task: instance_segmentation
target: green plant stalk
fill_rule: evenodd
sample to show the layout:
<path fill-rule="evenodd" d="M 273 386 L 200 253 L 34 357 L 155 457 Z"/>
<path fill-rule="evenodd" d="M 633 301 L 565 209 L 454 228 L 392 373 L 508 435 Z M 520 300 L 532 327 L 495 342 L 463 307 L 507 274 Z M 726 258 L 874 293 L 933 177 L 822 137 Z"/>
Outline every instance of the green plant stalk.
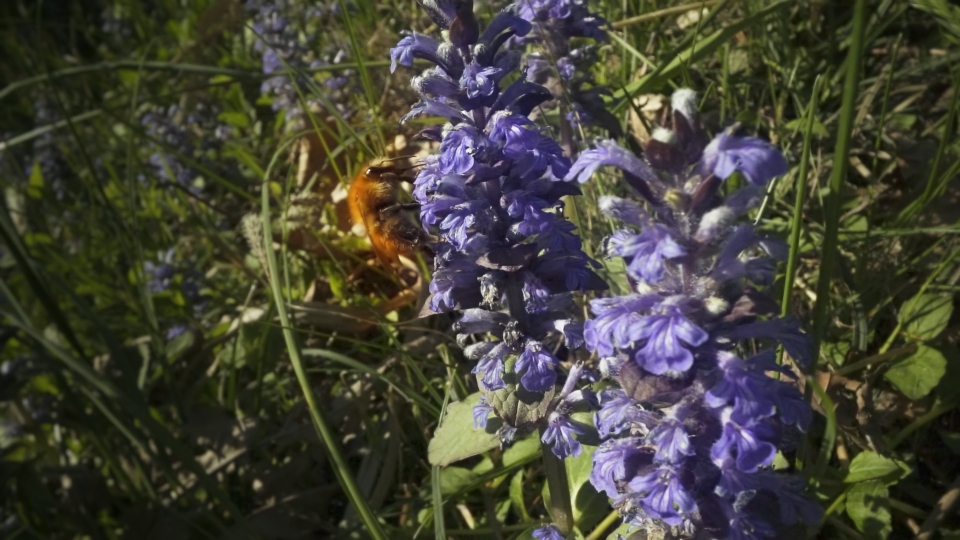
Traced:
<path fill-rule="evenodd" d="M 584 540 L 600 540 L 605 532 L 620 519 L 619 511 L 614 510 L 603 519 L 589 535 L 584 538 Z"/>
<path fill-rule="evenodd" d="M 441 469 L 439 466 L 431 466 L 431 489 L 433 513 L 434 531 L 436 539 L 446 538 L 446 533 L 443 506 L 443 500 L 442 496 L 440 475 Z"/>
<path fill-rule="evenodd" d="M 274 299 L 291 362 L 315 426 L 328 455 L 334 472 L 350 501 L 359 514 L 370 535 L 376 540 L 388 540 L 386 535 L 351 473 L 348 465 L 340 450 L 334 433 L 320 411 L 315 399 L 304 369 L 299 349 L 287 311 L 279 280 L 277 260 L 274 252 L 270 220 L 269 187 L 269 175 L 277 158 L 275 154 L 263 182 L 262 193 L 262 210 L 265 256 L 268 267 L 270 287 Z"/>
<path fill-rule="evenodd" d="M 816 289 L 817 299 L 813 311 L 813 347 L 812 356 L 815 363 L 819 358 L 820 348 L 828 322 L 829 293 L 838 250 L 838 240 L 841 194 L 848 166 L 848 156 L 850 148 L 862 53 L 866 20 L 865 0 L 857 0 L 854 7 L 853 28 L 848 56 L 846 60 L 846 74 L 833 163 L 833 168 L 829 182 L 829 190 L 824 203 L 824 234 L 819 275 Z"/>
<path fill-rule="evenodd" d="M 823 438 L 818 457 L 812 468 L 811 478 L 819 479 L 824 475 L 835 445 L 837 428 L 836 423 L 836 413 L 834 409 L 834 404 L 830 398 L 820 386 L 813 376 L 808 375 L 806 379 L 806 383 L 820 399 L 821 406 L 826 417 L 826 425 L 824 431 Z"/>
<path fill-rule="evenodd" d="M 569 483 L 564 462 L 554 454 L 549 445 L 541 442 L 541 452 L 550 498 L 549 512 L 554 524 L 564 536 L 570 534 L 573 529 L 573 515 Z M 542 437 L 544 428 L 539 431 Z"/>
<path fill-rule="evenodd" d="M 790 248 L 784 279 L 784 286 L 782 298 L 781 316 L 787 316 L 790 311 L 790 304 L 799 258 L 799 247 L 801 235 L 803 228 L 803 210 L 805 205 L 813 129 L 815 122 L 822 77 L 818 76 L 815 81 L 807 111 L 800 165 L 796 181 L 796 194 L 791 222 L 791 227 L 789 244 Z M 778 356 L 778 363 L 782 363 L 783 351 L 781 347 Z"/>

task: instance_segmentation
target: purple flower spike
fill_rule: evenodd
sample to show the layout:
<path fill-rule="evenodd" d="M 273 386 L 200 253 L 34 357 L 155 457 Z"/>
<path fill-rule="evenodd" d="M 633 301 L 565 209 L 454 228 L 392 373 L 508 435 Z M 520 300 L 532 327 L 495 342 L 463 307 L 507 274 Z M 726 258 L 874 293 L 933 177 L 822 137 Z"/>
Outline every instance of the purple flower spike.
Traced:
<path fill-rule="evenodd" d="M 734 222 L 738 216 L 758 203 L 768 180 L 787 171 L 786 161 L 773 146 L 758 139 L 722 134 L 708 147 L 692 90 L 680 90 L 672 98 L 671 132 L 657 127 L 653 141 L 645 146 L 645 161 L 607 140 L 582 154 L 565 178 L 585 182 L 601 166 L 612 165 L 625 170 L 624 178 L 649 204 L 650 213 L 634 203 L 614 197 L 601 198 L 601 212 L 634 227 L 620 230 L 606 239 L 602 247 L 610 257 L 623 258 L 624 278 L 634 293 L 591 301 L 592 318 L 583 324 L 586 347 L 600 356 L 600 371 L 620 387 L 601 391 L 595 421 L 603 443 L 595 450 L 591 484 L 610 497 L 628 522 L 647 527 L 650 519 L 683 528 L 683 536 L 728 539 L 764 538 L 797 522 L 817 523 L 819 507 L 802 496 L 792 477 L 769 469 L 779 448 L 787 449 L 811 420 L 812 412 L 798 388 L 792 370 L 776 364 L 775 348 L 763 349 L 744 361 L 732 353 L 734 349 L 781 343 L 801 369 L 810 366 L 809 339 L 792 319 L 762 319 L 780 310 L 757 287 L 770 285 L 785 248 Z M 741 172 L 751 182 L 723 201 L 718 189 L 733 171 Z M 780 517 L 754 515 L 762 507 L 748 503 L 756 496 L 780 499 Z M 770 372 L 785 375 L 778 381 Z"/>
<path fill-rule="evenodd" d="M 702 162 L 703 170 L 713 174 L 722 179 L 726 179 L 735 172 L 741 172 L 752 184 L 763 186 L 775 177 L 785 174 L 790 169 L 783 155 L 770 143 L 754 137 L 738 137 L 721 132 L 704 150 Z"/>

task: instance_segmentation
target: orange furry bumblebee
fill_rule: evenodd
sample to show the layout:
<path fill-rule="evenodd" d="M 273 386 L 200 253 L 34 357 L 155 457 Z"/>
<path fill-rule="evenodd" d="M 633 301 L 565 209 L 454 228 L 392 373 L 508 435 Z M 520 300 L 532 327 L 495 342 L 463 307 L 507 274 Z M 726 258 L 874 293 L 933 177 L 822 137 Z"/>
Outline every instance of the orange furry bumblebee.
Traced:
<path fill-rule="evenodd" d="M 385 162 L 363 168 L 350 185 L 347 201 L 352 223 L 365 229 L 378 260 L 389 270 L 401 265 L 400 256 L 410 257 L 428 240 L 427 234 L 404 215 L 403 211 L 419 208 L 416 203 L 403 204 L 399 202 L 397 184 L 402 180 L 403 174 L 413 169 L 407 169 Z"/>

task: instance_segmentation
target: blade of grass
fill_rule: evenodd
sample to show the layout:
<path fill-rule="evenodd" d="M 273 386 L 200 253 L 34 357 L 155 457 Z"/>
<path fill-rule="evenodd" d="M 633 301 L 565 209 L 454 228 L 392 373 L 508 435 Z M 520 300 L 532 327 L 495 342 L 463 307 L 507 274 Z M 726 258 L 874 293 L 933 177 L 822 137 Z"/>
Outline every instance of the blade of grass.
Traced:
<path fill-rule="evenodd" d="M 813 131 L 816 121 L 816 116 L 822 78 L 818 76 L 815 80 L 810 100 L 807 108 L 800 165 L 796 181 L 796 192 L 792 216 L 790 224 L 790 238 L 789 243 L 790 249 L 785 272 L 782 301 L 781 316 L 785 316 L 789 314 L 794 281 L 798 264 L 800 240 L 803 229 L 803 210 L 806 199 Z M 781 350 L 781 360 L 783 351 Z"/>
<path fill-rule="evenodd" d="M 739 32 L 753 25 L 774 11 L 791 3 L 791 0 L 780 0 L 748 16 L 725 27 L 677 53 L 669 62 L 663 63 L 654 71 L 614 93 L 614 100 L 622 100 L 629 96 L 646 93 L 660 87 L 668 81 L 682 73 L 686 66 L 712 53 Z M 625 105 L 621 103 L 616 109 L 620 109 Z"/>
<path fill-rule="evenodd" d="M 282 292 L 276 256 L 273 247 L 271 227 L 269 178 L 280 152 L 274 154 L 263 180 L 262 193 L 262 214 L 264 247 L 271 293 L 279 316 L 289 356 L 316 429 L 326 449 L 333 471 L 352 504 L 359 514 L 370 535 L 376 540 L 388 540 L 376 516 L 367 503 L 339 447 L 335 434 L 320 411 L 305 371 L 301 357 L 300 350 L 286 307 L 286 300 Z"/>
<path fill-rule="evenodd" d="M 376 370 L 358 361 L 336 352 L 323 349 L 304 349 L 301 353 L 305 356 L 315 356 L 325 358 L 340 363 L 353 369 L 367 374 L 376 379 L 381 380 L 399 393 L 411 402 L 416 403 L 435 416 L 440 415 L 440 410 L 432 403 L 408 387 L 402 386 L 380 373 Z"/>
<path fill-rule="evenodd" d="M 857 0 L 853 14 L 853 28 L 848 55 L 845 65 L 846 73 L 831 176 L 829 182 L 829 190 L 824 202 L 824 235 L 821 254 L 820 269 L 816 290 L 817 298 L 812 314 L 813 324 L 813 353 L 814 363 L 819 357 L 820 348 L 829 319 L 827 315 L 830 298 L 829 294 L 838 250 L 838 238 L 841 201 L 841 191 L 844 185 L 849 161 L 847 157 L 850 150 L 853 121 L 856 111 L 856 99 L 860 74 L 866 13 L 864 0 Z"/>
<path fill-rule="evenodd" d="M 102 71 L 127 70 L 137 70 L 141 68 L 152 71 L 168 71 L 212 75 L 224 75 L 241 78 L 268 78 L 285 74 L 282 70 L 275 71 L 268 74 L 259 69 L 253 70 L 247 70 L 195 64 L 158 61 L 137 61 L 128 60 L 105 62 L 56 70 L 45 74 L 27 78 L 10 83 L 0 90 L 0 100 L 18 90 L 45 82 L 52 78 L 60 78 Z M 358 68 L 358 63 L 339 63 L 309 68 L 308 72 L 338 71 Z M 381 67 L 390 65 L 390 61 L 367 61 L 365 65 Z"/>

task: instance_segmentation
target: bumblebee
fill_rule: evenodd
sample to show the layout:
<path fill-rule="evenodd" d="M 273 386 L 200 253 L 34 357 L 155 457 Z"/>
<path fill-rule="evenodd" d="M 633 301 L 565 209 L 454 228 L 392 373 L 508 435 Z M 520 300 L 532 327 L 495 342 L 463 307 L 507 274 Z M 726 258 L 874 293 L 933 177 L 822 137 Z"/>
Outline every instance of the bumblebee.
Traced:
<path fill-rule="evenodd" d="M 350 186 L 347 201 L 351 219 L 356 233 L 364 232 L 369 238 L 375 254 L 382 265 L 389 270 L 395 270 L 402 265 L 400 256 L 409 257 L 429 242 L 430 238 L 424 230 L 409 219 L 403 212 L 420 208 L 417 203 L 400 203 L 398 186 L 401 181 L 409 181 L 409 173 L 415 170 L 409 166 L 405 168 L 388 161 L 382 161 L 366 167 L 356 176 Z"/>

